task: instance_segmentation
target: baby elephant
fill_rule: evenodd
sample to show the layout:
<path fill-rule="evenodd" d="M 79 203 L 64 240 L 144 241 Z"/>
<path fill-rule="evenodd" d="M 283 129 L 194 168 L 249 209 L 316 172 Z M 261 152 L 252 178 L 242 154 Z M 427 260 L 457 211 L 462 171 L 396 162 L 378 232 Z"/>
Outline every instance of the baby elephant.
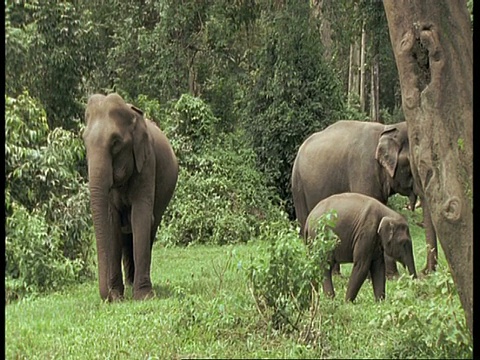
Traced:
<path fill-rule="evenodd" d="M 338 235 L 340 242 L 335 249 L 331 258 L 328 270 L 324 274 L 323 290 L 325 294 L 335 296 L 332 280 L 332 268 L 335 263 L 353 263 L 353 267 L 349 281 L 346 296 L 346 301 L 354 301 L 362 285 L 370 272 L 375 299 L 385 299 L 385 271 L 384 252 L 405 266 L 411 275 L 416 278 L 413 250 L 408 225 L 404 217 L 372 197 L 356 193 L 344 193 L 331 196 L 319 202 L 308 216 L 304 236 L 307 241 L 315 237 L 315 226 L 320 216 L 331 209 L 336 210 L 338 216 L 334 231 Z"/>

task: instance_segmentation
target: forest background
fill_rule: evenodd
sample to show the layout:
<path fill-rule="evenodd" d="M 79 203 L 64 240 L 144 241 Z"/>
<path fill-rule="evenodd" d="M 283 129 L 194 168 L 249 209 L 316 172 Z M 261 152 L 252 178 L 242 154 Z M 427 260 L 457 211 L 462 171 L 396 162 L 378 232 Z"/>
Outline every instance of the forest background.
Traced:
<path fill-rule="evenodd" d="M 174 198 L 167 211 L 156 241 L 165 247 L 203 244 L 218 245 L 245 243 L 258 238 L 273 239 L 284 233 L 294 234 L 294 215 L 290 189 L 291 167 L 298 148 L 306 137 L 340 119 L 352 119 L 393 123 L 403 120 L 398 75 L 391 47 L 382 1 L 314 0 L 309 2 L 262 0 L 177 1 L 169 0 L 131 2 L 118 0 L 36 1 L 9 1 L 5 1 L 5 98 L 6 254 L 5 287 L 7 304 L 95 279 L 96 261 L 88 193 L 85 152 L 81 138 L 84 108 L 89 95 L 115 91 L 140 108 L 162 128 L 170 139 L 180 161 L 180 178 Z M 471 357 L 471 342 L 461 321 L 455 323 L 451 343 L 454 356 Z M 391 204 L 401 210 L 404 203 L 400 196 Z M 448 271 L 439 283 L 451 282 Z M 471 14 L 474 2 L 470 0 L 468 4 Z"/>

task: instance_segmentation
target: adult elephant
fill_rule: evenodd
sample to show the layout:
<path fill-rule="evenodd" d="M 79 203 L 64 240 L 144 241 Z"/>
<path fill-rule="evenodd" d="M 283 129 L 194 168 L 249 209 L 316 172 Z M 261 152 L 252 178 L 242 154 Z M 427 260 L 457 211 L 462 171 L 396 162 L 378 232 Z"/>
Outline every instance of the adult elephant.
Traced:
<path fill-rule="evenodd" d="M 133 299 L 151 298 L 154 294 L 150 277 L 151 252 L 154 239 L 163 214 L 174 193 L 178 174 L 178 163 L 172 148 L 167 138 L 154 122 L 145 119 L 141 110 L 127 103 L 116 93 L 105 96 L 97 93 L 89 98 L 85 113 L 86 125 L 83 137 L 87 152 L 88 170 L 91 208 L 96 239 L 98 262 L 99 290 L 101 298 L 111 301 L 123 299 L 124 289 L 122 270 L 122 256 L 126 282 L 133 285 Z"/>
<path fill-rule="evenodd" d="M 414 208 L 417 196 L 414 192 L 414 184 L 409 162 L 409 145 L 406 121 L 390 125 L 386 125 L 374 122 L 368 122 L 349 120 L 342 120 L 331 125 L 322 131 L 312 134 L 300 147 L 293 166 L 292 175 L 292 194 L 296 215 L 303 235 L 307 217 L 311 210 L 322 200 L 332 195 L 347 192 L 361 193 L 374 198 L 386 205 L 389 196 L 398 193 L 409 197 L 412 208 Z M 385 255 L 386 273 L 388 277 L 396 275 L 398 271 L 395 260 Z"/>

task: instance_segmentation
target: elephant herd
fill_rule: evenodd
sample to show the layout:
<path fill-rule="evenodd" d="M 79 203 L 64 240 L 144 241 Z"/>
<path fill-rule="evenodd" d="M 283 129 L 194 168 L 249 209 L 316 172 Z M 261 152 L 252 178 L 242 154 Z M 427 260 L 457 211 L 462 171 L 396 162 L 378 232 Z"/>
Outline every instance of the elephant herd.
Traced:
<path fill-rule="evenodd" d="M 335 209 L 338 217 L 334 230 L 340 240 L 331 257 L 329 267 L 324 276 L 323 291 L 333 297 L 332 270 L 340 264 L 354 262 L 345 298 L 353 301 L 366 278 L 370 275 L 376 300 L 384 298 L 386 277 L 397 273 L 396 260 L 402 264 L 416 277 L 411 237 L 405 218 L 386 206 L 388 197 L 396 193 L 408 196 L 413 209 L 417 197 L 409 161 L 409 150 L 406 122 L 388 125 L 371 122 L 351 121 L 340 121 L 312 135 L 300 147 L 292 169 L 292 192 L 296 215 L 300 225 L 301 235 L 306 242 L 315 235 L 314 223 L 326 210 Z M 146 119 L 141 110 L 123 100 L 117 93 L 107 95 L 95 94 L 89 98 L 85 113 L 86 125 L 83 136 L 87 154 L 90 200 L 97 247 L 99 287 L 100 297 L 109 301 L 121 300 L 124 295 L 124 281 L 133 286 L 133 298 L 139 300 L 154 297 L 150 275 L 152 245 L 163 214 L 173 195 L 178 177 L 178 162 L 171 145 L 164 134 L 154 122 Z"/>

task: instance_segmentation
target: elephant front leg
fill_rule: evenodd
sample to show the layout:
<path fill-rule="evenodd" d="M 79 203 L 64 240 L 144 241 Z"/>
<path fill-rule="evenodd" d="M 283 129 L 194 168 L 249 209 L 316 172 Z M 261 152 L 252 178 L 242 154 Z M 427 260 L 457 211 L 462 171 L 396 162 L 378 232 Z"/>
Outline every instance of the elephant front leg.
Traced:
<path fill-rule="evenodd" d="M 381 258 L 373 261 L 370 266 L 370 272 L 375 300 L 383 300 L 385 297 L 385 282 L 386 284 L 385 267 L 384 259 L 382 256 Z"/>
<path fill-rule="evenodd" d="M 108 300 L 111 302 L 115 301 L 122 300 L 124 295 L 124 285 L 123 281 L 121 265 L 122 257 L 122 235 L 120 231 L 120 226 L 114 220 L 113 228 L 113 232 L 111 242 L 109 246 L 110 248 L 107 254 L 108 260 L 108 287 L 109 291 L 108 296 Z"/>
<path fill-rule="evenodd" d="M 132 205 L 132 215 L 131 215 L 133 235 L 133 251 L 134 267 L 133 290 L 133 295 L 134 299 L 139 300 L 150 298 L 154 296 L 152 285 L 150 278 L 151 254 L 151 232 L 152 222 L 151 224 L 152 205 L 148 202 Z"/>
<path fill-rule="evenodd" d="M 122 244 L 123 246 L 122 251 L 123 265 L 125 277 L 125 281 L 127 285 L 133 286 L 135 269 L 134 263 L 133 244 L 133 238 L 132 234 L 122 234 Z"/>
<path fill-rule="evenodd" d="M 386 276 L 388 279 L 392 279 L 399 276 L 399 273 L 395 259 L 384 253 L 385 271 Z"/>
<path fill-rule="evenodd" d="M 354 263 L 351 274 L 348 284 L 346 295 L 346 301 L 354 301 L 360 289 L 367 277 L 369 270 L 370 261 L 364 262 L 354 261 Z"/>

